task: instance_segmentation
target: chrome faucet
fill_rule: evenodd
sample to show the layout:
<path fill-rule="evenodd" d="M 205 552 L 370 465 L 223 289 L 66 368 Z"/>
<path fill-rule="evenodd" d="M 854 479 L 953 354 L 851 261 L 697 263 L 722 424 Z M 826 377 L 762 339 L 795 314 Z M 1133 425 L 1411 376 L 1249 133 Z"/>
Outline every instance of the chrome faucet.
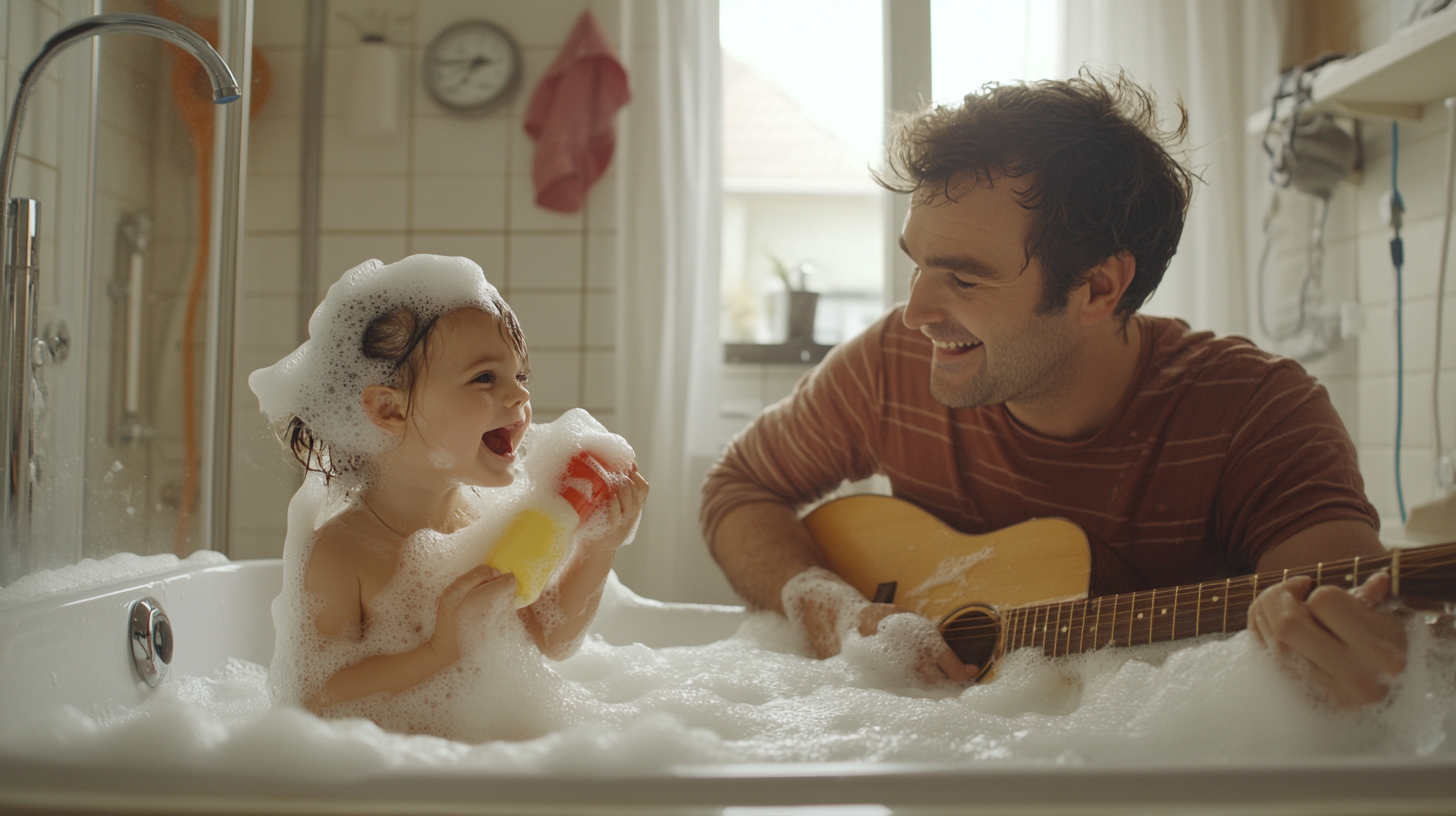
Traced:
<path fill-rule="evenodd" d="M 50 38 L 22 75 L 8 124 L 0 165 L 0 190 L 6 203 L 0 238 L 5 244 L 4 308 L 0 313 L 0 342 L 4 342 L 5 396 L 3 410 L 6 421 L 3 500 L 4 510 L 3 548 L 0 552 L 0 584 L 21 576 L 6 562 L 28 550 L 31 524 L 31 489 L 36 476 L 32 435 L 32 381 L 36 277 L 39 224 L 39 202 L 26 198 L 9 199 L 19 135 L 29 98 L 43 71 L 58 52 L 79 41 L 106 34 L 137 33 L 162 39 L 193 55 L 204 67 L 212 84 L 215 104 L 226 104 L 241 98 L 241 89 L 229 67 L 203 37 L 178 23 L 152 16 L 136 14 L 107 14 L 88 17 L 64 28 Z"/>

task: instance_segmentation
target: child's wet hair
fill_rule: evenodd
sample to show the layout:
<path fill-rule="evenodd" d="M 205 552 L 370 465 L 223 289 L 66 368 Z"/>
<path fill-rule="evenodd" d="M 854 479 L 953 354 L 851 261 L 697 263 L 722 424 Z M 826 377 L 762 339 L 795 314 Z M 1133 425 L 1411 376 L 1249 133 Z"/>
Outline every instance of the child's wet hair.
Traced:
<path fill-rule="evenodd" d="M 363 334 L 360 350 L 366 358 L 389 364 L 391 373 L 389 381 L 378 384 L 396 388 L 404 393 L 406 415 L 410 409 L 414 387 L 428 367 L 431 338 L 442 314 L 424 319 L 410 306 L 401 306 L 372 318 Z M 318 472 L 331 479 L 349 471 L 358 471 L 367 465 L 367 458 L 355 455 L 339 455 L 301 419 L 292 415 L 279 438 L 305 470 Z M 493 293 L 488 300 L 489 310 L 483 310 L 497 321 L 508 344 L 523 366 L 529 363 L 528 347 L 518 318 L 506 302 Z"/>

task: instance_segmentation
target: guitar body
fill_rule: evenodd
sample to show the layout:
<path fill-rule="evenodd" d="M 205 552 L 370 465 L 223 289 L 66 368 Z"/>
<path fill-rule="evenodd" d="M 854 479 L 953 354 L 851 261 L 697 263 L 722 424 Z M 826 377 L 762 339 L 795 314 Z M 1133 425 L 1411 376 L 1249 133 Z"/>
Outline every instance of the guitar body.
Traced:
<path fill-rule="evenodd" d="M 989 679 L 997 658 L 1020 648 L 1035 648 L 1054 658 L 1105 647 L 1151 644 L 1245 629 L 1248 609 L 1261 590 L 1295 576 L 1308 576 L 1315 586 L 1333 586 L 1351 590 L 1377 571 L 1389 573 L 1392 596 L 1414 609 L 1441 609 L 1456 600 L 1456 542 L 1349 559 L 1199 583 L 1088 598 L 1091 565 L 1088 541 L 1078 526 L 1064 519 L 1036 519 L 982 535 L 960 534 L 924 510 L 901 500 L 880 496 L 856 496 L 827 503 L 802 519 L 832 570 L 870 600 L 895 603 L 932 621 L 955 654 L 965 663 L 982 667 L 981 680 Z"/>
<path fill-rule="evenodd" d="M 938 624 L 958 609 L 970 605 L 1001 609 L 1086 598 L 1090 579 L 1090 549 L 1084 532 L 1072 522 L 1058 518 L 1035 519 L 982 535 L 960 533 L 927 512 L 902 500 L 883 496 L 865 495 L 835 500 L 820 507 L 802 520 L 834 571 L 869 599 L 873 599 L 880 584 L 895 582 L 893 602 Z"/>

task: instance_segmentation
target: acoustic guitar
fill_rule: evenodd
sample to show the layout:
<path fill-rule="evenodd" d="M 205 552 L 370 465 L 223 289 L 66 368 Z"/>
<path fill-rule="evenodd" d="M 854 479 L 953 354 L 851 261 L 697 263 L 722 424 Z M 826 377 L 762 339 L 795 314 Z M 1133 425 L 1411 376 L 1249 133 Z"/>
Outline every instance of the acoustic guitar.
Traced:
<path fill-rule="evenodd" d="M 1315 584 L 1352 588 L 1376 572 L 1389 570 L 1392 594 L 1416 609 L 1440 609 L 1456 596 L 1456 543 L 1401 550 L 1377 557 L 1359 558 L 1189 585 L 1089 598 L 1091 554 L 1085 534 L 1073 522 L 1057 518 L 1036 519 L 982 535 L 962 534 L 916 506 L 899 499 L 865 495 L 835 500 L 818 508 L 803 520 L 834 571 L 872 601 L 898 604 L 935 622 L 946 642 L 963 662 L 983 667 L 982 678 L 1001 656 L 1025 647 L 1039 648 L 1050 657 L 1078 654 L 1102 647 L 1148 644 L 1243 630 L 1247 625 L 1247 609 L 1261 589 L 1296 575 L 1310 575 Z"/>

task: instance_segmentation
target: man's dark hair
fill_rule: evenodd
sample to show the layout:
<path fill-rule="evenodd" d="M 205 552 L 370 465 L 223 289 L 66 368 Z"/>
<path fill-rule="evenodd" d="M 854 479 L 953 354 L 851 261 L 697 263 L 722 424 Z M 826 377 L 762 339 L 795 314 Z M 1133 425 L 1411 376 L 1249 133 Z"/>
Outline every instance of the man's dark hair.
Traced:
<path fill-rule="evenodd" d="M 1127 251 L 1136 261 L 1136 275 L 1117 304 L 1116 315 L 1126 319 L 1151 295 L 1163 277 L 1179 242 L 1195 176 L 1168 152 L 1187 135 L 1187 113 L 1180 101 L 1176 106 L 1181 118 L 1176 128 L 1162 131 L 1153 95 L 1121 74 L 1104 79 L 1084 70 L 1075 79 L 987 85 L 955 107 L 936 106 L 920 114 L 901 118 L 888 141 L 889 173 L 877 176 L 878 183 L 895 192 L 952 197 L 956 187 L 964 183 L 985 184 L 997 176 L 1028 181 L 1015 191 L 1022 205 L 1033 213 L 1025 244 L 1027 259 L 1038 259 L 1046 280 L 1037 311 L 1044 314 L 1060 312 L 1089 270 L 1110 257 Z"/>

